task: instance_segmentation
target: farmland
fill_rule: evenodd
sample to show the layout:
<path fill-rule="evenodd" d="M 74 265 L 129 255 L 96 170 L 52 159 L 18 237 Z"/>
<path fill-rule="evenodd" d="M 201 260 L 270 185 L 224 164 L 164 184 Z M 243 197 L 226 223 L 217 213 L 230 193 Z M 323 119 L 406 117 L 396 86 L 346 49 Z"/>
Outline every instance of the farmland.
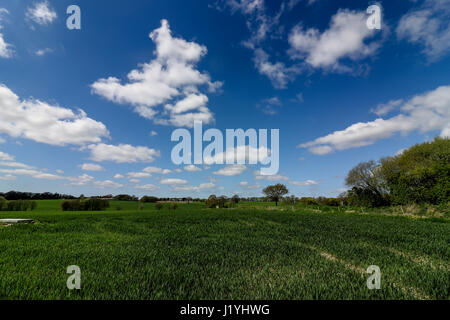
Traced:
<path fill-rule="evenodd" d="M 205 209 L 204 205 L 196 203 L 180 204 L 176 210 L 156 210 L 153 204 L 148 203 L 139 211 L 137 202 L 112 202 L 109 210 L 98 212 L 61 212 L 59 200 L 40 200 L 34 212 L 0 212 L 0 218 L 34 218 L 35 224 L 0 227 L 0 298 L 5 299 L 450 299 L 450 221 L 447 217 L 415 218 L 395 215 L 347 213 L 330 210 L 325 212 L 305 208 L 275 207 L 269 203 L 241 203 L 234 209 Z M 66 267 L 76 265 L 81 268 L 82 290 L 68 290 Z M 381 271 L 381 290 L 368 290 L 366 268 L 371 265 L 378 265 Z"/>

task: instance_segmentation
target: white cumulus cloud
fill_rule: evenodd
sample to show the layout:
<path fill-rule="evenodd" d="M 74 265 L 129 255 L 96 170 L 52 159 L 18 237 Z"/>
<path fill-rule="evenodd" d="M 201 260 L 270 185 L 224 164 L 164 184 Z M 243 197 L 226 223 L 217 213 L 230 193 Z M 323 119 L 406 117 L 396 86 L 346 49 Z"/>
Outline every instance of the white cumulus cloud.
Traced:
<path fill-rule="evenodd" d="M 90 159 L 97 162 L 108 161 L 119 163 L 151 162 L 160 155 L 160 151 L 143 146 L 133 146 L 128 144 L 110 145 L 101 143 L 99 144 L 92 144 L 86 147 L 91 151 Z"/>
<path fill-rule="evenodd" d="M 373 121 L 356 123 L 343 130 L 334 132 L 327 135 L 305 143 L 300 144 L 299 147 L 308 148 L 310 152 L 320 155 L 327 154 L 337 150 L 341 150 L 370 145 L 381 139 L 387 139 L 397 132 L 406 135 L 416 130 L 422 133 L 439 130 L 441 136 L 450 136 L 450 85 L 448 86 L 441 86 L 434 90 L 417 95 L 398 106 L 400 114 L 387 119 L 379 118 Z"/>
<path fill-rule="evenodd" d="M 181 185 L 189 183 L 187 181 L 183 179 L 173 178 L 168 178 L 166 179 L 162 179 L 158 182 L 161 184 L 168 185 Z"/>
<path fill-rule="evenodd" d="M 421 6 L 405 14 L 400 20 L 396 31 L 399 39 L 405 39 L 409 42 L 419 44 L 423 46 L 423 51 L 431 61 L 435 61 L 450 52 L 450 0 L 425 0 Z"/>
<path fill-rule="evenodd" d="M 213 173 L 217 175 L 232 176 L 237 176 L 243 173 L 247 168 L 245 165 L 240 164 L 236 164 L 234 165 L 229 165 L 222 168 L 217 171 L 213 172 Z"/>
<path fill-rule="evenodd" d="M 101 166 L 97 164 L 87 163 L 85 163 L 80 165 L 80 168 L 85 171 L 101 171 L 105 169 Z"/>
<path fill-rule="evenodd" d="M 88 117 L 84 111 L 79 109 L 77 114 L 70 109 L 51 105 L 36 99 L 21 100 L 17 95 L 4 85 L 0 84 L 0 107 L 1 111 L 0 120 L 0 133 L 5 133 L 13 137 L 20 137 L 30 139 L 39 142 L 54 145 L 63 145 L 72 144 L 77 145 L 100 142 L 103 137 L 109 137 L 109 133 L 105 125 Z"/>
<path fill-rule="evenodd" d="M 331 19 L 330 25 L 328 29 L 322 32 L 314 28 L 304 29 L 302 25 L 298 25 L 293 28 L 289 36 L 289 42 L 291 47 L 289 53 L 292 59 L 299 59 L 304 61 L 308 65 L 314 68 L 321 68 L 329 71 L 348 72 L 353 70 L 340 61 L 344 59 L 358 60 L 374 54 L 380 45 L 378 41 L 367 41 L 375 35 L 375 31 L 367 28 L 366 24 L 367 16 L 364 12 L 360 12 L 347 10 L 339 10 Z"/>
<path fill-rule="evenodd" d="M 196 70 L 196 64 L 207 52 L 206 47 L 193 42 L 189 42 L 181 38 L 173 37 L 167 20 L 161 20 L 161 27 L 150 33 L 150 37 L 156 45 L 155 58 L 148 63 L 141 64 L 140 69 L 133 69 L 127 76 L 128 82 L 122 83 L 117 77 L 111 77 L 100 79 L 91 85 L 93 92 L 115 103 L 132 105 L 135 111 L 144 118 L 153 119 L 156 123 L 161 124 L 192 127 L 194 120 L 202 120 L 205 124 L 214 121 L 213 113 L 207 108 L 208 96 L 199 92 L 203 87 L 210 92 L 216 91 L 222 84 L 221 82 L 213 82 L 208 74 Z M 164 108 L 160 111 L 156 107 L 164 104 Z"/>

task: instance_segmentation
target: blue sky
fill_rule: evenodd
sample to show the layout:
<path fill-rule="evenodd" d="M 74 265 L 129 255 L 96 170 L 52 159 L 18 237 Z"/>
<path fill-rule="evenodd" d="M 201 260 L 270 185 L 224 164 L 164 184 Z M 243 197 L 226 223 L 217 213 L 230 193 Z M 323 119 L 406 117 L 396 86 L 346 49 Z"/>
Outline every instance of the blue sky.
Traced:
<path fill-rule="evenodd" d="M 403 149 L 439 135 L 448 137 L 450 130 L 450 0 L 400 1 L 351 1 L 311 0 L 136 1 L 126 4 L 122 1 L 21 1 L 5 0 L 0 6 L 0 190 L 46 191 L 85 195 L 126 193 L 140 195 L 204 197 L 213 194 L 259 196 L 263 187 L 278 182 L 285 183 L 292 194 L 299 196 L 335 196 L 343 190 L 345 173 L 359 162 L 395 154 Z M 280 170 L 276 176 L 264 177 L 257 174 L 259 166 L 177 166 L 172 163 L 170 153 L 176 143 L 169 141 L 172 131 L 183 126 L 191 131 L 192 119 L 203 119 L 204 128 L 231 129 L 280 129 Z M 381 30 L 368 29 L 366 8 L 374 3 L 382 9 Z M 66 9 L 73 3 L 81 8 L 81 30 L 68 30 Z"/>

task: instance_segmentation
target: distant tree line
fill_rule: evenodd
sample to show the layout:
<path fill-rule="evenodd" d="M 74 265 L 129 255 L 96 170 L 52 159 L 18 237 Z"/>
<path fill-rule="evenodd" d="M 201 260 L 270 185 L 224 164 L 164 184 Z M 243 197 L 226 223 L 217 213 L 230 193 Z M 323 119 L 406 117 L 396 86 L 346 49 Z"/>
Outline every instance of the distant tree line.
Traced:
<path fill-rule="evenodd" d="M 7 200 L 48 200 L 69 199 L 75 199 L 76 197 L 70 195 L 55 193 L 46 192 L 42 193 L 23 192 L 15 191 L 8 191 L 10 192 L 2 193 L 0 191 L 0 196 L 4 197 Z"/>

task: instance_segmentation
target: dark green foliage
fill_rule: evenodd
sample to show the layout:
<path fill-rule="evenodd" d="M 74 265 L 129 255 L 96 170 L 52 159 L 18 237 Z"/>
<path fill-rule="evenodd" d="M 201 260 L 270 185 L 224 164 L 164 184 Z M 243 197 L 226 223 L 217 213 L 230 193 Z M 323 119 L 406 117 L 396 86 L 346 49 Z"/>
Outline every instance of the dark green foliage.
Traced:
<path fill-rule="evenodd" d="M 381 171 L 388 187 L 392 201 L 396 204 L 419 203 L 428 203 L 433 204 L 446 203 L 450 201 L 450 139 L 436 137 L 434 141 L 418 144 L 406 150 L 401 154 L 394 157 L 390 157 L 382 159 Z"/>
<path fill-rule="evenodd" d="M 299 202 L 305 205 L 318 205 L 318 203 L 315 198 L 309 197 L 304 197 L 300 198 Z"/>
<path fill-rule="evenodd" d="M 225 208 L 226 206 L 227 201 L 227 197 L 225 196 L 216 197 L 215 195 L 211 195 L 206 201 L 205 203 L 207 208 Z"/>
<path fill-rule="evenodd" d="M 96 198 L 82 198 L 84 199 L 66 200 L 61 203 L 61 209 L 64 211 L 100 211 L 104 210 L 109 207 L 109 201 L 107 200 Z"/>
<path fill-rule="evenodd" d="M 354 187 L 347 192 L 346 199 L 346 203 L 351 206 L 365 207 L 369 207 L 369 208 L 386 206 L 390 204 L 390 199 L 388 194 L 380 194 L 375 192 L 369 188 L 364 188 Z"/>
<path fill-rule="evenodd" d="M 178 207 L 177 203 L 173 202 L 171 202 L 170 204 L 169 202 L 168 208 L 171 210 L 176 210 Z"/>
<path fill-rule="evenodd" d="M 112 199 L 119 201 L 136 201 L 139 199 L 135 196 L 133 196 L 125 194 L 119 194 L 121 195 L 117 195 Z"/>
<path fill-rule="evenodd" d="M 155 209 L 157 210 L 161 210 L 163 208 L 163 204 L 159 202 L 158 201 L 155 205 Z"/>
<path fill-rule="evenodd" d="M 6 208 L 7 202 L 7 200 L 2 196 L 0 196 L 0 211 Z"/>
<path fill-rule="evenodd" d="M 143 196 L 140 200 L 141 202 L 146 203 L 156 203 L 159 199 L 157 197 L 151 196 Z"/>
<path fill-rule="evenodd" d="M 241 198 L 237 195 L 233 195 L 233 197 L 231 199 L 232 202 L 236 204 L 239 203 L 240 199 Z"/>
<path fill-rule="evenodd" d="M 0 197 L 1 196 L 8 200 L 35 200 L 66 199 L 72 199 L 76 198 L 74 196 L 56 193 L 45 192 L 41 193 L 24 192 L 14 191 L 10 191 L 6 193 L 0 193 Z"/>

